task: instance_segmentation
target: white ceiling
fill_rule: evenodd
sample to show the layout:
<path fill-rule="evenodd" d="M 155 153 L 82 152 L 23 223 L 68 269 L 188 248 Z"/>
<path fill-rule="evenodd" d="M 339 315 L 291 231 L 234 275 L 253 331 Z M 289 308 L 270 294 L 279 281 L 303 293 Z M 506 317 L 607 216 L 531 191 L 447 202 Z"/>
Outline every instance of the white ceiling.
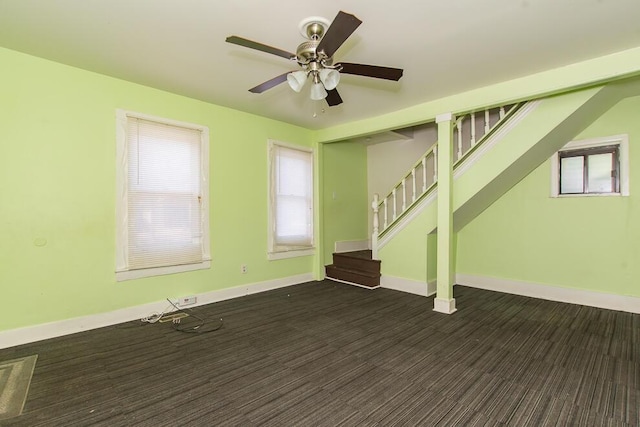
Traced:
<path fill-rule="evenodd" d="M 240 110 L 314 129 L 323 128 L 400 109 L 445 96 L 634 47 L 640 46 L 640 0 L 422 0 L 370 1 L 230 0 L 0 0 L 0 46 Z M 247 89 L 296 67 L 285 59 L 224 42 L 227 36 L 236 35 L 292 52 L 303 40 L 298 30 L 299 21 L 310 16 L 321 16 L 331 20 L 340 9 L 355 15 L 364 22 L 334 56 L 334 60 L 397 67 L 406 70 L 399 83 L 344 74 L 338 88 L 345 103 L 331 108 L 308 99 L 308 88 L 297 95 L 284 83 L 260 95 L 249 93 Z"/>

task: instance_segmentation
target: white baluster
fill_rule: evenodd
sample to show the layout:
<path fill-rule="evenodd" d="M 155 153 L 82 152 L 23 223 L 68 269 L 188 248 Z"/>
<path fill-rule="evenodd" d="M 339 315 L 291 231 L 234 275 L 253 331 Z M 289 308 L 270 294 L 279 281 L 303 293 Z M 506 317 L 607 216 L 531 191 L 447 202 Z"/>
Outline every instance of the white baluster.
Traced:
<path fill-rule="evenodd" d="M 401 213 L 405 211 L 406 207 L 406 178 L 404 178 L 402 182 L 402 206 Z"/>
<path fill-rule="evenodd" d="M 463 117 L 460 117 L 457 121 L 457 127 L 458 131 L 457 136 L 458 136 L 457 147 L 457 159 L 460 159 L 462 156 L 462 127 Z"/>
<path fill-rule="evenodd" d="M 437 182 L 438 170 L 438 168 L 437 163 L 438 165 L 437 156 L 437 145 L 435 145 L 433 150 L 434 160 L 434 183 Z"/>
<path fill-rule="evenodd" d="M 397 187 L 395 187 L 392 192 L 393 200 L 393 213 L 392 220 L 395 220 L 397 215 L 397 206 L 396 191 Z"/>
<path fill-rule="evenodd" d="M 427 171 L 426 167 L 427 163 L 427 158 L 425 155 L 422 160 L 423 180 L 423 184 L 422 191 L 423 193 L 426 191 L 427 187 Z"/>
<path fill-rule="evenodd" d="M 416 177 L 415 168 L 411 171 L 412 179 L 412 202 L 415 202 L 416 198 Z"/>
<path fill-rule="evenodd" d="M 476 128 L 475 117 L 475 113 L 471 113 L 471 138 L 470 143 L 471 141 L 471 147 L 473 147 L 476 143 Z"/>
<path fill-rule="evenodd" d="M 505 114 L 505 110 L 504 106 L 501 106 L 499 111 L 499 115 L 500 119 L 503 119 L 504 118 L 506 113 Z"/>
<path fill-rule="evenodd" d="M 373 212 L 372 236 L 371 240 L 372 250 L 372 258 L 377 260 L 378 244 L 379 222 L 378 216 L 379 204 L 379 196 L 376 192 L 373 196 L 372 206 Z"/>
<path fill-rule="evenodd" d="M 485 125 L 484 130 L 486 135 L 490 130 L 490 111 L 491 110 L 487 109 L 485 111 Z"/>
<path fill-rule="evenodd" d="M 384 199 L 384 224 L 383 229 L 386 229 L 388 225 L 388 205 L 387 200 L 388 202 L 388 197 Z"/>

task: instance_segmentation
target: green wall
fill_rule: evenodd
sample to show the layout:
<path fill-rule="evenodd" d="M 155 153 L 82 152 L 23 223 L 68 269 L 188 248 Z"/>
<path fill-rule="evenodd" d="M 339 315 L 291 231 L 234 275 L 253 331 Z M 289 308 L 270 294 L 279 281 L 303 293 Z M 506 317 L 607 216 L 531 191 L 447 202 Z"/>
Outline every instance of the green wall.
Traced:
<path fill-rule="evenodd" d="M 365 145 L 355 142 L 345 142 L 322 145 L 323 177 L 323 209 L 322 213 L 324 248 L 323 254 L 325 266 L 332 263 L 332 255 L 336 241 L 355 240 L 365 240 L 369 238 L 368 233 L 367 154 Z"/>
<path fill-rule="evenodd" d="M 574 139 L 584 139 L 628 133 L 630 143 L 630 197 L 594 197 L 550 198 L 550 161 L 545 162 L 526 177 L 458 233 L 457 273 L 502 278 L 623 295 L 640 296 L 640 262 L 640 223 L 635 209 L 640 208 L 640 194 L 635 183 L 640 183 L 636 169 L 640 166 L 640 154 L 635 141 L 640 140 L 640 122 L 637 115 L 640 110 L 640 96 L 623 100 L 594 122 Z"/>
<path fill-rule="evenodd" d="M 315 256 L 272 261 L 267 261 L 267 167 L 266 150 L 268 138 L 310 146 L 314 145 L 311 132 L 301 128 L 74 68 L 0 48 L 1 79 L 0 84 L 0 138 L 2 149 L 0 160 L 0 279 L 4 304 L 0 331 L 102 312 L 250 283 L 310 273 L 317 267 Z M 212 267 L 206 270 L 115 283 L 115 113 L 118 108 L 205 125 L 210 128 L 210 216 Z M 248 274 L 240 274 L 240 264 L 248 264 Z M 365 183 L 361 196 L 366 197 Z"/>

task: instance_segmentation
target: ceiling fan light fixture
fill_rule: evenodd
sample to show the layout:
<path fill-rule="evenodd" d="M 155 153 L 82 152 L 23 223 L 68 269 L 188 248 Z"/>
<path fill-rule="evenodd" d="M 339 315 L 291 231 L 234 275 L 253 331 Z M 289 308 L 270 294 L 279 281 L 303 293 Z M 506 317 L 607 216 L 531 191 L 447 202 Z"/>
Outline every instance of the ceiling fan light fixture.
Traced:
<path fill-rule="evenodd" d="M 300 92 L 304 85 L 307 79 L 307 75 L 305 71 L 298 71 L 292 72 L 287 75 L 287 81 L 292 90 L 296 92 Z"/>
<path fill-rule="evenodd" d="M 324 68 L 319 71 L 319 76 L 326 90 L 332 90 L 336 88 L 340 80 L 340 75 L 338 71 L 334 69 Z"/>
<path fill-rule="evenodd" d="M 314 83 L 311 88 L 310 94 L 310 98 L 315 101 L 320 100 L 321 100 L 327 97 L 327 93 L 322 83 L 318 82 L 319 83 Z"/>

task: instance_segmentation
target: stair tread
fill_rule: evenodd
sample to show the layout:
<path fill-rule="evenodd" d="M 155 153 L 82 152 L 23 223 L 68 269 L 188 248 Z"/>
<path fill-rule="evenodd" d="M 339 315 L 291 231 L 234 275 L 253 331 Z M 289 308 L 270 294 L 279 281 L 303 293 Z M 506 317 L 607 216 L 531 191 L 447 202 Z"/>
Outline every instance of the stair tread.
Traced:
<path fill-rule="evenodd" d="M 334 265 L 336 264 L 332 264 L 325 267 L 328 269 L 332 269 L 351 273 L 373 278 L 378 277 L 380 277 L 380 273 L 375 273 L 368 271 L 351 268 L 347 268 L 339 266 Z"/>
<path fill-rule="evenodd" d="M 372 251 L 370 250 L 361 250 L 363 251 L 341 252 L 332 254 L 335 256 L 353 258 L 361 259 L 370 261 L 378 263 L 380 263 L 380 260 L 378 260 L 372 259 Z"/>

